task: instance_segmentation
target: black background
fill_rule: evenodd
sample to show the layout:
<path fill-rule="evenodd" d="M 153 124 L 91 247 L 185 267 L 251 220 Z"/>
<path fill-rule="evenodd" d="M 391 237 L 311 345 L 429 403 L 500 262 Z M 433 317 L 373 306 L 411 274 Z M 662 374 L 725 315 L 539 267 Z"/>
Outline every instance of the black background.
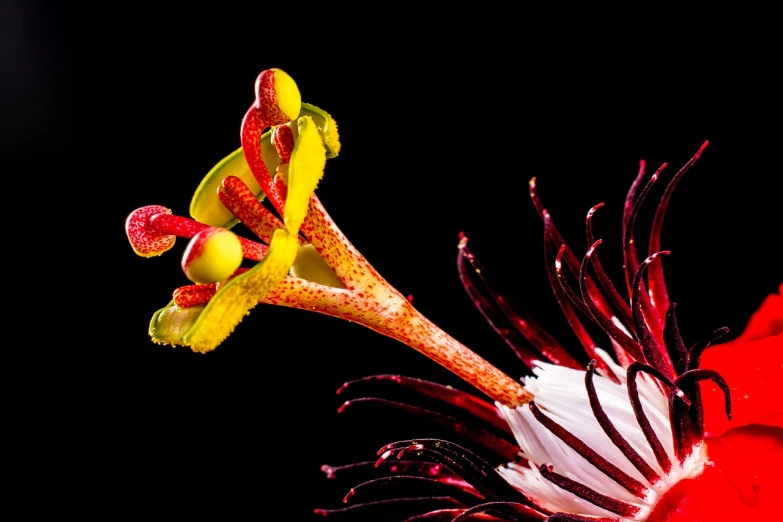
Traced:
<path fill-rule="evenodd" d="M 199 179 L 220 159 L 238 147 L 241 117 L 253 100 L 253 82 L 261 70 L 279 66 L 297 80 L 303 99 L 331 113 L 338 123 L 343 147 L 340 157 L 330 161 L 317 193 L 337 223 L 371 263 L 437 325 L 516 377 L 524 372 L 466 298 L 455 271 L 457 236 L 462 231 L 504 292 L 575 351 L 579 346 L 565 326 L 544 274 L 541 223 L 527 195 L 527 181 L 536 175 L 540 195 L 574 250 L 584 252 L 584 215 L 594 203 L 607 203 L 594 219 L 604 265 L 616 277 L 620 272 L 620 220 L 623 198 L 643 158 L 651 169 L 669 161 L 669 176 L 709 139 L 705 154 L 676 190 L 665 225 L 663 245 L 673 253 L 663 261 L 686 341 L 693 341 L 725 324 L 736 336 L 757 306 L 783 279 L 776 251 L 780 239 L 779 153 L 780 85 L 766 66 L 765 45 L 720 38 L 665 53 L 645 35 L 589 40 L 555 53 L 554 40 L 527 38 L 504 28 L 479 41 L 463 25 L 435 38 L 430 26 L 411 22 L 388 35 L 355 27 L 343 33 L 324 24 L 263 11 L 124 9 L 77 12 L 40 3 L 7 2 L 3 8 L 3 146 L 25 187 L 17 198 L 29 204 L 40 191 L 56 196 L 43 215 L 30 211 L 39 233 L 33 270 L 58 289 L 56 320 L 30 325 L 34 359 L 27 368 L 25 401 L 13 401 L 32 428 L 19 490 L 35 499 L 28 508 L 112 519 L 129 514 L 176 520 L 266 520 L 286 509 L 292 519 L 307 519 L 315 507 L 338 507 L 349 486 L 325 480 L 319 465 L 372 460 L 379 446 L 397 439 L 444 434 L 387 409 L 335 411 L 344 399 L 333 393 L 344 381 L 376 373 L 399 373 L 471 388 L 404 345 L 338 319 L 296 310 L 259 305 L 218 350 L 206 355 L 152 344 L 146 333 L 149 317 L 186 281 L 178 266 L 185 239 L 163 258 L 135 257 L 122 233 L 125 216 L 136 207 L 159 203 L 184 216 Z"/>

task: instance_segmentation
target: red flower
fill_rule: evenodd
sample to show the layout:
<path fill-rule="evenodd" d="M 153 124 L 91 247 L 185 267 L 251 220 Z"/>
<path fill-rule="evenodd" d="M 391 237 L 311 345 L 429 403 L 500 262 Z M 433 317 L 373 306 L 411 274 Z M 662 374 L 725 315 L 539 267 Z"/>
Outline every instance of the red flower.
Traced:
<path fill-rule="evenodd" d="M 262 72 L 256 83 L 256 99 L 241 124 L 242 147 L 219 163 L 201 184 L 191 206 L 191 219 L 172 215 L 167 208 L 153 204 L 130 214 L 125 229 L 135 253 L 149 258 L 172 248 L 175 236 L 193 238 L 183 257 L 182 269 L 195 284 L 175 289 L 172 301 L 153 316 L 149 333 L 156 342 L 189 346 L 199 353 L 215 349 L 259 302 L 305 309 L 353 321 L 414 348 L 450 370 L 492 399 L 494 404 L 450 387 L 398 375 L 373 376 L 346 384 L 341 393 L 375 392 L 379 383 L 390 383 L 436 405 L 433 410 L 372 395 L 371 400 L 393 406 L 445 427 L 473 444 L 478 452 L 439 438 L 397 441 L 381 448 L 379 462 L 324 468 L 329 477 L 346 477 L 359 483 L 347 496 L 348 507 L 316 511 L 338 519 L 426 521 L 502 520 L 513 521 L 653 520 L 658 521 L 773 520 L 783 511 L 783 409 L 780 402 L 783 379 L 783 297 L 770 295 L 736 340 L 715 344 L 728 330 L 721 329 L 689 347 L 680 335 L 674 302 L 670 304 L 660 258 L 670 252 L 660 249 L 662 224 L 674 187 L 704 151 L 707 143 L 670 180 L 655 211 L 646 252 L 640 259 L 634 232 L 639 211 L 664 167 L 648 177 L 643 164 L 626 198 L 622 226 L 624 281 L 619 288 L 606 275 L 597 256 L 601 240 L 593 237 L 592 217 L 601 204 L 587 212 L 588 250 L 580 260 L 566 244 L 530 182 L 530 196 L 543 221 L 547 274 L 562 310 L 587 357 L 567 348 L 497 292 L 462 237 L 458 249 L 458 270 L 464 286 L 481 313 L 532 373 L 519 383 L 435 326 L 375 270 L 338 229 L 314 193 L 328 159 L 337 155 L 340 148 L 334 120 L 319 108 L 302 103 L 296 83 L 284 72 L 274 69 Z M 229 229 L 240 220 L 262 243 L 236 237 Z M 602 349 L 592 336 L 596 330 L 607 335 Z M 260 204 L 265 196 L 279 216 Z"/>

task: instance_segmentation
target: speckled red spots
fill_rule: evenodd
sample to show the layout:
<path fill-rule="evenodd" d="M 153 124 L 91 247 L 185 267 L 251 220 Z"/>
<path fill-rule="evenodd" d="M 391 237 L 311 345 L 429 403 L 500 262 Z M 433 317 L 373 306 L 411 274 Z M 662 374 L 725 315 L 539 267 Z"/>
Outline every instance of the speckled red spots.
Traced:
<path fill-rule="evenodd" d="M 275 230 L 285 228 L 283 222 L 266 208 L 240 178 L 233 176 L 227 176 L 218 189 L 218 197 L 227 209 L 249 229 L 264 242 L 268 244 Z"/>
<path fill-rule="evenodd" d="M 274 127 L 271 137 L 281 161 L 281 164 L 286 164 L 290 162 L 290 157 L 294 147 L 295 142 L 292 130 L 286 125 L 279 125 Z"/>
<path fill-rule="evenodd" d="M 256 80 L 255 87 L 255 91 L 256 99 L 253 106 L 258 110 L 260 116 L 265 123 L 264 128 L 285 123 L 289 121 L 289 119 L 280 108 L 278 102 L 275 87 L 275 77 L 276 71 L 273 69 L 268 69 L 261 72 Z"/>
<path fill-rule="evenodd" d="M 169 209 L 155 204 L 138 209 L 129 215 L 126 221 L 126 233 L 131 244 L 137 254 L 146 257 L 159 255 L 173 247 L 176 237 L 191 238 L 210 226 L 188 218 L 173 215 Z M 244 258 L 257 261 L 262 259 L 266 254 L 268 246 L 240 237 Z"/>
<path fill-rule="evenodd" d="M 243 118 L 241 130 L 241 141 L 246 160 L 251 171 L 264 192 L 277 210 L 282 215 L 284 200 L 274 186 L 272 179 L 262 157 L 260 144 L 263 133 L 269 127 L 286 123 L 289 119 L 278 106 L 275 89 L 275 71 L 271 69 L 261 72 L 257 79 L 255 87 L 256 93 L 256 99 Z"/>
<path fill-rule="evenodd" d="M 157 205 L 150 205 L 138 209 L 134 211 L 127 217 L 125 225 L 126 234 L 133 249 L 140 256 L 147 257 L 159 255 L 170 249 L 175 244 L 176 236 L 171 234 L 162 234 L 154 227 L 150 223 L 150 218 L 158 214 L 171 214 L 171 211 L 165 207 Z"/>
<path fill-rule="evenodd" d="M 186 308 L 206 304 L 216 292 L 217 283 L 205 285 L 189 285 L 178 288 L 173 292 L 173 298 L 177 306 L 181 308 Z"/>

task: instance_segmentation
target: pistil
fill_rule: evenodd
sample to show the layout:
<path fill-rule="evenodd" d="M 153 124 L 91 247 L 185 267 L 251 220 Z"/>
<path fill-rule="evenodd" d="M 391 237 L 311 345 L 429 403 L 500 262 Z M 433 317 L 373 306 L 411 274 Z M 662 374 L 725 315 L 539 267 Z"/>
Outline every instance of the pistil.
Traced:
<path fill-rule="evenodd" d="M 191 238 L 203 230 L 211 228 L 207 225 L 191 219 L 179 216 L 173 215 L 169 209 L 158 205 L 152 205 L 137 209 L 129 215 L 126 221 L 126 233 L 132 247 L 137 254 L 146 257 L 159 255 L 170 249 L 173 245 L 176 237 Z M 267 254 L 268 246 L 240 237 L 239 239 L 242 246 L 243 257 L 253 261 L 259 261 Z"/>

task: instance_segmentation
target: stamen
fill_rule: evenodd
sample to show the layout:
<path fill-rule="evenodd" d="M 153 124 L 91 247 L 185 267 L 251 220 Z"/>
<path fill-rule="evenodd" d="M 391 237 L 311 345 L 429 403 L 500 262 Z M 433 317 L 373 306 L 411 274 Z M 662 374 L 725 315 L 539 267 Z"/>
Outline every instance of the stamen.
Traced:
<path fill-rule="evenodd" d="M 561 278 L 562 270 L 562 256 L 567 247 L 563 244 L 560 249 L 552 260 L 554 248 L 558 248 L 550 239 L 551 237 L 548 232 L 550 222 L 547 217 L 545 221 L 545 231 L 544 250 L 545 264 L 550 285 L 564 315 L 572 330 L 577 337 L 590 358 L 599 360 L 598 366 L 602 373 L 616 382 L 619 382 L 609 369 L 605 362 L 597 356 L 595 343 L 587 332 L 577 315 L 574 308 L 573 292 L 569 292 L 570 288 L 564 288 Z"/>
<path fill-rule="evenodd" d="M 567 251 L 567 246 L 564 244 L 559 247 L 558 253 L 555 259 L 555 268 L 557 276 L 561 286 L 571 301 L 586 317 L 591 318 L 592 314 L 584 299 L 572 289 L 566 280 L 562 268 L 562 261 L 564 253 Z"/>
<path fill-rule="evenodd" d="M 441 464 L 430 462 L 396 460 L 398 461 L 382 461 L 379 465 L 374 461 L 367 461 L 338 466 L 321 465 L 321 471 L 325 473 L 327 479 L 344 479 L 348 481 L 355 482 L 366 480 L 368 475 L 375 472 L 380 468 L 382 472 L 432 477 L 453 482 L 458 479 L 450 470 Z"/>
<path fill-rule="evenodd" d="M 338 509 L 315 509 L 313 514 L 339 518 L 339 520 L 364 522 L 368 520 L 378 520 L 379 513 L 386 517 L 398 517 L 401 521 L 421 512 L 448 508 L 461 507 L 467 507 L 449 497 L 431 497 L 429 498 L 402 498 L 383 500 L 360 504 Z"/>
<path fill-rule="evenodd" d="M 659 439 L 655 433 L 643 409 L 639 395 L 636 380 L 638 373 L 642 372 L 650 375 L 656 378 L 665 385 L 682 400 L 690 406 L 690 401 L 679 388 L 674 385 L 666 376 L 654 367 L 635 361 L 627 368 L 627 381 L 628 393 L 631 404 L 638 423 L 647 441 L 655 456 L 656 460 L 664 472 L 668 474 L 671 470 L 671 463 Z"/>
<path fill-rule="evenodd" d="M 548 212 L 542 205 L 535 191 L 535 177 L 529 181 L 529 191 L 534 204 L 544 222 L 545 228 L 545 254 L 547 245 L 546 241 L 551 240 L 556 248 L 566 244 L 551 218 Z M 590 294 L 601 309 L 607 315 L 611 315 L 611 309 L 597 285 L 590 276 L 588 279 L 587 284 Z M 564 253 L 564 257 L 567 266 L 573 275 L 577 276 L 579 272 L 580 262 L 574 253 L 567 247 Z"/>
<path fill-rule="evenodd" d="M 458 251 L 457 269 L 461 282 L 479 310 L 488 322 L 529 368 L 533 368 L 536 360 L 542 359 L 522 344 L 517 332 L 530 342 L 544 357 L 554 364 L 574 368 L 582 367 L 548 332 L 529 317 L 515 310 L 507 299 L 498 293 L 486 272 L 467 246 L 468 238 L 461 234 Z M 482 290 L 478 289 L 469 278 L 466 269 L 466 260 L 472 265 L 475 274 L 482 286 Z M 514 329 L 498 327 L 499 322 L 510 323 Z M 499 307 L 501 311 L 495 310 L 495 306 Z"/>
<path fill-rule="evenodd" d="M 637 176 L 629 189 L 625 199 L 623 211 L 622 230 L 624 245 L 629 235 L 632 237 L 632 231 L 629 230 L 629 224 L 631 220 L 638 190 L 644 178 L 646 169 L 646 163 L 644 160 L 640 160 L 639 165 L 639 170 Z"/>
<path fill-rule="evenodd" d="M 639 269 L 638 255 L 634 239 L 634 225 L 642 204 L 660 173 L 668 165 L 664 163 L 651 177 L 634 203 L 630 212 L 627 216 L 627 222 L 624 228 L 623 249 L 625 273 L 628 295 L 632 296 L 634 291 L 633 280 Z M 659 313 L 653 307 L 644 285 L 642 295 L 643 295 L 642 304 L 646 319 L 649 323 L 655 339 L 660 341 L 662 337 L 662 320 Z"/>
<path fill-rule="evenodd" d="M 641 511 L 640 507 L 625 502 L 599 493 L 593 489 L 585 485 L 570 479 L 553 471 L 553 465 L 543 464 L 539 469 L 542 476 L 556 485 L 561 488 L 599 507 L 617 514 L 621 516 L 630 518 L 635 516 Z"/>
<path fill-rule="evenodd" d="M 556 513 L 546 518 L 547 522 L 621 522 L 623 519 L 600 517 L 590 517 L 565 513 Z"/>
<path fill-rule="evenodd" d="M 640 456 L 620 433 L 616 428 L 603 409 L 601 405 L 594 385 L 593 378 L 595 359 L 588 366 L 585 375 L 585 385 L 591 408 L 596 419 L 603 430 L 613 443 L 631 463 L 645 478 L 652 485 L 656 484 L 661 478 L 646 461 Z"/>
<path fill-rule="evenodd" d="M 661 231 L 667 207 L 672 194 L 679 181 L 683 176 L 699 158 L 710 141 L 705 141 L 696 153 L 674 176 L 669 182 L 662 196 L 654 216 L 652 228 L 649 240 L 649 247 L 648 252 L 656 252 L 661 250 L 660 245 Z M 668 309 L 669 305 L 669 300 L 664 277 L 663 268 L 661 264 L 651 266 L 648 275 L 649 293 L 653 307 L 658 310 Z"/>
<path fill-rule="evenodd" d="M 534 402 L 530 402 L 529 407 L 535 418 L 547 429 L 597 469 L 638 498 L 644 499 L 648 493 L 648 488 L 637 480 L 631 477 L 599 454 L 555 421 L 543 414 Z"/>
<path fill-rule="evenodd" d="M 377 452 L 384 460 L 399 450 L 413 455 L 442 463 L 453 472 L 465 480 L 488 500 L 498 501 L 502 499 L 521 502 L 533 506 L 532 502 L 522 493 L 500 476 L 493 466 L 477 455 L 463 447 L 448 441 L 437 439 L 418 439 L 414 440 L 399 441 L 385 446 Z"/>
<path fill-rule="evenodd" d="M 467 273 L 465 259 L 469 259 L 473 255 L 465 252 L 467 239 L 463 237 L 460 241 L 458 248 L 457 267 L 458 275 L 463 287 L 477 309 L 493 329 L 510 348 L 522 363 L 529 368 L 533 368 L 536 360 L 541 356 L 527 346 L 519 331 L 511 325 L 508 317 L 496 308 L 497 305 L 486 298 L 469 277 Z M 498 326 L 505 322 L 505 327 Z M 474 266 L 475 272 L 479 272 Z M 489 292 L 485 287 L 485 291 Z"/>
<path fill-rule="evenodd" d="M 671 303 L 667 311 L 664 332 L 664 342 L 675 373 L 673 374 L 678 375 L 686 371 L 689 358 L 688 351 L 681 337 L 676 317 L 676 303 Z"/>
<path fill-rule="evenodd" d="M 474 427 L 451 416 L 431 410 L 404 403 L 376 397 L 366 397 L 346 401 L 337 411 L 342 414 L 348 407 L 354 408 L 358 405 L 376 405 L 381 404 L 390 408 L 402 411 L 428 422 L 445 428 L 446 432 L 455 434 L 473 442 L 486 450 L 494 453 L 504 461 L 513 461 L 517 459 L 519 448 L 514 444 L 486 430 Z"/>
<path fill-rule="evenodd" d="M 342 501 L 347 504 L 349 500 L 365 503 L 384 499 L 389 497 L 388 491 L 391 487 L 395 494 L 407 498 L 419 498 L 448 497 L 463 505 L 471 505 L 483 499 L 472 487 L 463 488 L 458 485 L 429 478 L 409 475 L 397 475 L 368 480 L 352 488 Z"/>
<path fill-rule="evenodd" d="M 582 261 L 579 279 L 580 287 L 584 301 L 590 313 L 590 317 L 615 341 L 629 354 L 637 360 L 644 360 L 642 347 L 612 322 L 610 318 L 603 314 L 589 294 L 586 283 L 587 267 L 596 248 L 603 241 L 599 239 L 589 248 Z M 597 356 L 592 358 L 600 360 Z"/>
<path fill-rule="evenodd" d="M 531 522 L 540 521 L 545 519 L 545 515 L 523 504 L 512 502 L 489 502 L 472 507 L 453 519 L 451 522 L 463 522 L 476 515 L 481 514 L 490 515 L 494 517 L 502 517 L 502 520 L 512 522 Z"/>
<path fill-rule="evenodd" d="M 218 190 L 218 197 L 225 207 L 245 226 L 266 243 L 270 243 L 273 234 L 276 229 L 285 229 L 283 222 L 265 207 L 241 179 L 234 176 L 226 176 Z"/>
<path fill-rule="evenodd" d="M 455 406 L 484 421 L 505 433 L 513 434 L 508 424 L 498 413 L 497 409 L 491 404 L 473 395 L 457 389 L 437 383 L 415 378 L 398 375 L 374 375 L 351 381 L 346 382 L 336 391 L 337 395 L 365 383 L 372 383 L 382 381 L 392 382 L 404 388 L 409 389 L 421 395 Z"/>
<path fill-rule="evenodd" d="M 724 401 L 725 411 L 728 419 L 731 420 L 732 414 L 731 394 L 729 386 L 718 372 L 710 369 L 694 369 L 686 372 L 679 376 L 674 383 L 676 387 L 682 384 L 694 383 L 704 380 L 712 380 L 722 391 L 724 395 Z M 699 437 L 703 437 L 703 412 L 701 406 L 701 400 L 697 405 L 697 415 L 698 423 L 694 428 Z"/>
<path fill-rule="evenodd" d="M 149 216 L 149 231 L 160 236 L 171 235 L 187 238 L 191 238 L 201 231 L 212 227 L 191 219 L 166 213 L 160 213 Z M 239 238 L 242 245 L 243 256 L 247 259 L 255 261 L 260 261 L 266 254 L 268 250 L 268 246 L 240 237 Z"/>
<path fill-rule="evenodd" d="M 630 328 L 633 334 L 633 323 L 631 315 L 631 311 L 628 303 L 619 293 L 615 286 L 606 274 L 597 255 L 592 258 L 592 266 L 601 285 L 608 294 L 611 302 L 614 306 L 615 311 L 619 313 L 621 321 Z M 599 203 L 591 208 L 588 212 L 586 219 L 586 232 L 588 244 L 595 244 L 595 239 L 593 235 L 592 221 L 592 217 L 596 210 L 604 206 L 604 203 Z"/>
<path fill-rule="evenodd" d="M 673 378 L 675 374 L 671 363 L 668 359 L 668 353 L 665 359 L 662 354 L 665 353 L 649 327 L 648 318 L 644 314 L 642 308 L 642 298 L 643 276 L 648 266 L 660 255 L 669 255 L 671 251 L 662 251 L 654 253 L 645 259 L 639 268 L 634 278 L 632 297 L 632 305 L 634 325 L 646 360 L 649 364 L 662 372 L 666 373 Z"/>
<path fill-rule="evenodd" d="M 265 130 L 269 127 L 286 123 L 297 116 L 301 103 L 301 99 L 294 83 L 286 73 L 277 69 L 271 69 L 261 72 L 256 81 L 256 99 L 244 116 L 241 127 L 241 142 L 245 158 L 252 173 L 262 189 L 280 215 L 283 215 L 284 201 L 272 182 L 272 178 L 264 162 L 261 150 L 261 138 Z M 281 93 L 276 92 L 279 80 L 284 81 L 289 92 L 285 93 L 290 100 L 286 100 L 285 108 L 281 107 L 278 98 Z"/>
<path fill-rule="evenodd" d="M 404 522 L 453 522 L 454 518 L 465 511 L 465 509 L 441 509 L 437 510 L 415 515 L 405 520 Z"/>
<path fill-rule="evenodd" d="M 295 140 L 291 128 L 287 125 L 277 125 L 272 129 L 271 139 L 274 144 L 275 148 L 280 159 L 280 164 L 288 164 L 295 144 Z"/>
<path fill-rule="evenodd" d="M 696 369 L 700 364 L 700 357 L 707 348 L 723 337 L 728 334 L 729 330 L 727 327 L 723 327 L 714 331 L 708 339 L 696 342 L 689 350 L 688 355 L 688 370 Z"/>

